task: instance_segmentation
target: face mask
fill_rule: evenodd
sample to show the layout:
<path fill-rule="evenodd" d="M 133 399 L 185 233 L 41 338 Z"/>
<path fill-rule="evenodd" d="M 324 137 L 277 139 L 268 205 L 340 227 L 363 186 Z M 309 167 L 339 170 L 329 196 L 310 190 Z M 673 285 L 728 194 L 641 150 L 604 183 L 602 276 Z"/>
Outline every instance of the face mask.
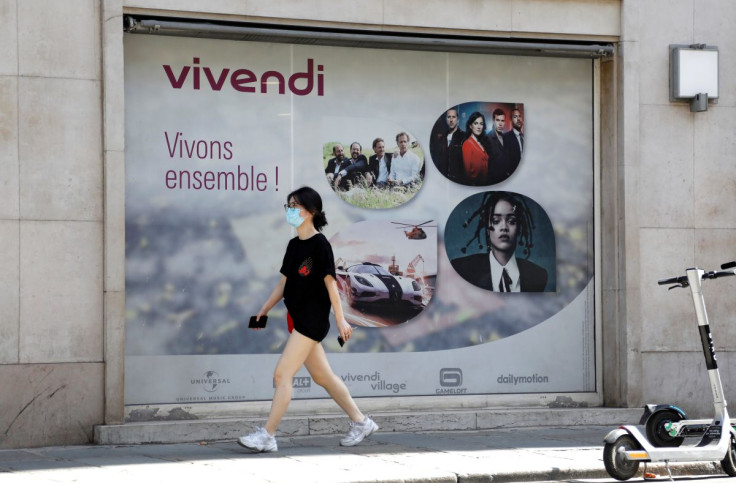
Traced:
<path fill-rule="evenodd" d="M 299 215 L 300 210 L 297 208 L 289 208 L 286 213 L 286 221 L 293 227 L 297 228 L 306 220 Z"/>

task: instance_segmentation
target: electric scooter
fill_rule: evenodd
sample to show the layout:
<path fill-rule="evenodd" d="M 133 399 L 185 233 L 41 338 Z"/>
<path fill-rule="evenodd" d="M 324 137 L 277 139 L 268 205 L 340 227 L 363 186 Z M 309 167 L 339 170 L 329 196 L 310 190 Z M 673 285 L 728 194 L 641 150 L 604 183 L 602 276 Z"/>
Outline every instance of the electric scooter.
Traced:
<path fill-rule="evenodd" d="M 713 340 L 710 330 L 702 289 L 702 280 L 736 275 L 736 261 L 722 265 L 720 271 L 707 271 L 697 268 L 686 269 L 686 275 L 659 280 L 658 285 L 671 285 L 670 289 L 690 287 L 714 403 L 714 415 L 712 419 L 689 420 L 681 409 L 673 405 L 647 405 L 639 425 L 645 425 L 645 436 L 637 425 L 624 425 L 608 433 L 604 438 L 605 444 L 603 452 L 604 465 L 609 475 L 618 480 L 626 480 L 634 476 L 643 461 L 645 474 L 647 462 L 665 462 L 667 471 L 672 480 L 669 462 L 688 461 L 720 461 L 723 470 L 731 477 L 736 475 L 736 420 L 731 421 L 726 408 L 727 405 L 717 364 Z"/>

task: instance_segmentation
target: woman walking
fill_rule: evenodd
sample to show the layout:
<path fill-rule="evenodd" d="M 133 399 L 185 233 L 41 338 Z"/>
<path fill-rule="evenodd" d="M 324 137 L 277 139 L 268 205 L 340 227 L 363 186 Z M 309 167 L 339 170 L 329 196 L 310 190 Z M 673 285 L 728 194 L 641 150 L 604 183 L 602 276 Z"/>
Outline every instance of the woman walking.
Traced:
<path fill-rule="evenodd" d="M 336 283 L 333 252 L 331 246 L 321 230 L 327 223 L 320 196 L 313 188 L 303 187 L 287 195 L 286 221 L 297 229 L 297 236 L 288 243 L 281 270 L 282 277 L 255 317 L 265 316 L 283 297 L 287 310 L 287 318 L 294 327 L 274 371 L 275 390 L 270 412 L 266 425 L 246 436 L 238 438 L 239 445 L 258 452 L 278 451 L 274 433 L 292 398 L 292 379 L 302 365 L 306 367 L 315 383 L 323 387 L 351 420 L 349 432 L 339 443 L 344 446 L 354 446 L 377 430 L 378 426 L 359 410 L 343 381 L 332 371 L 321 343 L 330 329 L 329 314 L 332 307 L 340 336 L 346 341 L 350 339 L 352 328 L 345 320 Z"/>

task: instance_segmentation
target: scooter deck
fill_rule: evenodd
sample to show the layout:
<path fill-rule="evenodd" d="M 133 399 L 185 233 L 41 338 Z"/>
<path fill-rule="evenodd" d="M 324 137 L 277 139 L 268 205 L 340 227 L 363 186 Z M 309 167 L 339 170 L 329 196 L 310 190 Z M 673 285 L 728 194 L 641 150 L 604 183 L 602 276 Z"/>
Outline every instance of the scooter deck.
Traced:
<path fill-rule="evenodd" d="M 716 422 L 712 419 L 699 419 L 695 420 L 684 420 L 673 423 L 679 426 L 679 432 L 673 437 L 681 437 L 686 438 L 686 440 L 702 436 L 706 431 L 714 425 L 720 426 L 718 422 Z M 730 419 L 730 426 L 736 429 L 736 419 Z"/>
<path fill-rule="evenodd" d="M 705 434 L 700 442 L 695 445 L 685 445 L 677 447 L 656 447 L 652 445 L 638 427 L 626 425 L 621 428 L 631 434 L 641 446 L 642 450 L 625 451 L 626 458 L 632 460 L 654 462 L 660 462 L 667 461 L 671 462 L 686 461 L 719 461 L 724 458 L 729 447 L 731 430 L 727 426 L 725 431 L 720 431 L 711 435 Z M 720 425 L 715 427 L 721 429 Z"/>

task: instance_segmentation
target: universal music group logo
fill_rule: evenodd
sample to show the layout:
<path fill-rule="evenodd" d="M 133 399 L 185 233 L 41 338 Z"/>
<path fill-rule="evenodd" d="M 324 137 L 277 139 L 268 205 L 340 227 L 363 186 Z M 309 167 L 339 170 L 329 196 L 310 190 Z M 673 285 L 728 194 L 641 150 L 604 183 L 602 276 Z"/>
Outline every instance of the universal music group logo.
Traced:
<path fill-rule="evenodd" d="M 463 383 L 463 372 L 461 368 L 442 368 L 439 373 L 439 381 L 441 388 L 436 388 L 436 394 L 467 394 L 467 388 L 461 387 Z"/>
<path fill-rule="evenodd" d="M 226 378 L 220 377 L 218 373 L 214 371 L 210 370 L 204 373 L 201 378 L 193 378 L 189 381 L 193 385 L 199 385 L 207 392 L 211 393 L 217 391 L 221 385 L 226 384 L 230 384 L 230 379 Z"/>
<path fill-rule="evenodd" d="M 176 396 L 176 402 L 213 402 L 236 401 L 249 400 L 244 394 L 232 394 L 231 380 L 229 376 L 223 376 L 212 370 L 207 370 L 198 377 L 190 377 L 189 382 L 191 386 L 196 386 L 208 394 L 197 393 L 196 395 Z M 222 391 L 218 393 L 222 389 Z"/>

